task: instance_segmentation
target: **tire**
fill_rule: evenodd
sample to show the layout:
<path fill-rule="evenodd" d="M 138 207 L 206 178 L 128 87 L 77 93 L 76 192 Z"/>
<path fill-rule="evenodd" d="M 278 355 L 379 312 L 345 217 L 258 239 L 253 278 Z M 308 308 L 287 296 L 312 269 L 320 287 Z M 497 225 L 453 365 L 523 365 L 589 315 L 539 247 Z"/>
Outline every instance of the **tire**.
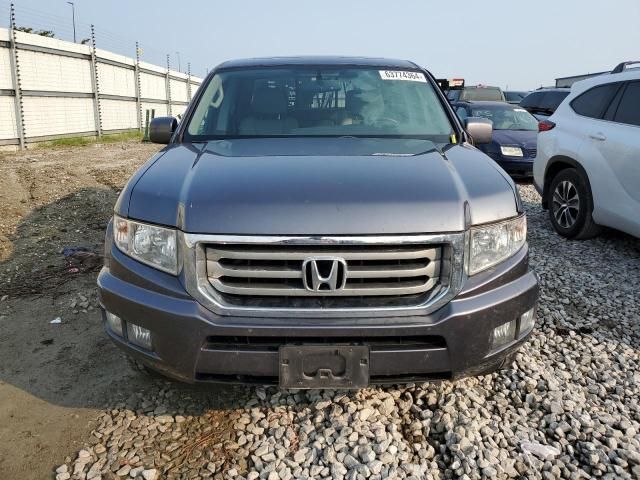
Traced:
<path fill-rule="evenodd" d="M 552 224 L 557 233 L 569 239 L 583 240 L 595 237 L 600 233 L 601 227 L 594 222 L 592 217 L 593 207 L 593 199 L 587 179 L 577 169 L 569 168 L 558 172 L 551 182 L 548 195 L 549 217 Z"/>

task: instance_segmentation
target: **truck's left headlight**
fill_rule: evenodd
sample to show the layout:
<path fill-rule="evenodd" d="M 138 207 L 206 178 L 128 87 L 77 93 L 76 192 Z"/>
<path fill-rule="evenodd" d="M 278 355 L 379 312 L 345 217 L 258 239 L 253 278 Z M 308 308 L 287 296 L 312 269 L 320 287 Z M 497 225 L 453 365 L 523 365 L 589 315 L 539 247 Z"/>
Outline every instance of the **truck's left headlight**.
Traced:
<path fill-rule="evenodd" d="M 470 228 L 470 239 L 468 269 L 468 274 L 473 275 L 491 267 L 505 260 L 515 254 L 525 244 L 527 227 L 525 214 L 518 217 L 497 223 L 484 225 Z"/>
<path fill-rule="evenodd" d="M 177 251 L 177 230 L 138 222 L 114 216 L 113 223 L 114 242 L 118 249 L 127 255 L 141 262 L 168 273 L 176 275 L 178 270 Z"/>

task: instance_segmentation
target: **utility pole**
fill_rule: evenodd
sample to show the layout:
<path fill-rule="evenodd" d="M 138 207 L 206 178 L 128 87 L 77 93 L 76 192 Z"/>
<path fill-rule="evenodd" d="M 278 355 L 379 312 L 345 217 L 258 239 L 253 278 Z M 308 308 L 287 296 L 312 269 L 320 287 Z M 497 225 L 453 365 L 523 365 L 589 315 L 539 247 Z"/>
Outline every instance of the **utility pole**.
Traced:
<path fill-rule="evenodd" d="M 72 9 L 72 13 L 73 29 L 73 38 L 75 44 L 76 42 L 76 34 L 75 15 L 75 7 L 74 2 L 68 1 L 66 2 L 71 5 Z"/>
<path fill-rule="evenodd" d="M 181 72 L 181 64 L 180 53 L 181 52 L 177 51 L 176 52 L 178 63 L 178 71 Z"/>

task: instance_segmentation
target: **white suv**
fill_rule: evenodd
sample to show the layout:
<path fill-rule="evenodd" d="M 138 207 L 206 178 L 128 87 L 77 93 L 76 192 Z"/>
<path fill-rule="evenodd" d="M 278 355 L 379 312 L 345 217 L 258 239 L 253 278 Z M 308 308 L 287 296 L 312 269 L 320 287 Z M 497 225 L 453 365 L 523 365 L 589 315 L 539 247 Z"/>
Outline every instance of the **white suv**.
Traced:
<path fill-rule="evenodd" d="M 585 239 L 597 235 L 601 226 L 612 227 L 640 238 L 640 68 L 629 68 L 639 62 L 626 62 L 617 66 L 612 72 L 575 83 L 570 94 L 548 120 L 540 122 L 537 152 L 533 167 L 535 187 L 542 196 L 542 206 L 549 210 L 551 222 L 558 233 L 568 238 Z"/>

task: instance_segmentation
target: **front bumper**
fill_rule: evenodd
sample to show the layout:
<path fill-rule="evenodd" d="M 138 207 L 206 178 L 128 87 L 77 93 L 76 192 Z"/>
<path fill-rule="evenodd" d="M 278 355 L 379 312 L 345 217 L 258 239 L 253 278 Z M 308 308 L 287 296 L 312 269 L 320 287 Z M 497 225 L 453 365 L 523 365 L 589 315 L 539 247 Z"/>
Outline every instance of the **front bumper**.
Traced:
<path fill-rule="evenodd" d="M 529 178 L 533 176 L 533 160 L 509 160 L 503 157 L 495 161 L 508 173 L 512 176 L 517 177 L 523 177 Z"/>
<path fill-rule="evenodd" d="M 369 383 L 409 382 L 457 377 L 481 373 L 493 369 L 526 339 L 530 331 L 518 332 L 514 340 L 492 351 L 490 335 L 495 327 L 515 319 L 534 307 L 538 296 L 538 284 L 535 275 L 528 270 L 528 248 L 524 248 L 513 257 L 500 265 L 467 279 L 461 292 L 449 303 L 428 315 L 385 317 L 383 322 L 370 318 L 265 318 L 216 315 L 189 296 L 179 279 L 134 261 L 108 244 L 107 262 L 97 279 L 102 307 L 127 322 L 132 322 L 152 332 L 152 351 L 142 349 L 107 328 L 107 332 L 116 345 L 149 367 L 173 378 L 188 382 L 227 382 L 277 384 L 279 372 L 279 347 L 285 344 L 349 344 L 368 345 L 370 352 Z"/>

